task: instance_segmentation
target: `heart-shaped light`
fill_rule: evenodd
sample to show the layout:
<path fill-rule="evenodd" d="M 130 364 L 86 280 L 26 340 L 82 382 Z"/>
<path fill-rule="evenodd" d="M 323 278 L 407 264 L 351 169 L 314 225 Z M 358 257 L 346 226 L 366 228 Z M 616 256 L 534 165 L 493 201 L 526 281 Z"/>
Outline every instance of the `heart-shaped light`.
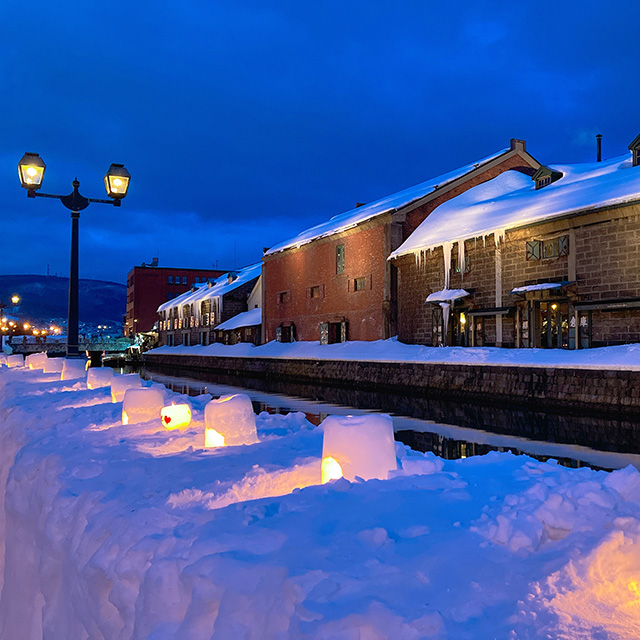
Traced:
<path fill-rule="evenodd" d="M 171 421 L 171 416 L 167 415 L 165 415 L 164 418 L 165 423 L 168 425 Z"/>

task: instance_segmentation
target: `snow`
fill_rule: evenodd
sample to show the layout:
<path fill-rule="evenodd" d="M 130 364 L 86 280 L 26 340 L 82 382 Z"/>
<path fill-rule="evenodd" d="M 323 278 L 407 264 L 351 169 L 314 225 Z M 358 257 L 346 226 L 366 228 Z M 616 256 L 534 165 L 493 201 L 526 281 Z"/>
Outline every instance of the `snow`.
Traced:
<path fill-rule="evenodd" d="M 609 347 L 576 350 L 550 349 L 509 349 L 490 347 L 432 347 L 404 344 L 393 338 L 388 340 L 368 341 L 355 341 L 326 345 L 313 341 L 303 341 L 291 343 L 270 342 L 259 346 L 247 343 L 228 345 L 217 343 L 206 346 L 181 346 L 171 347 L 165 346 L 149 351 L 149 354 L 183 355 L 225 357 L 254 357 L 326 360 L 347 360 L 389 362 L 419 362 L 435 364 L 453 364 L 496 365 L 534 367 L 562 367 L 606 369 L 640 370 L 640 344 L 631 344 Z"/>
<path fill-rule="evenodd" d="M 375 217 L 387 213 L 394 212 L 423 198 L 438 189 L 506 153 L 510 150 L 505 149 L 480 160 L 431 179 L 412 187 L 332 217 L 327 221 L 313 227 L 302 232 L 295 237 L 270 248 L 265 255 L 271 255 L 293 247 L 299 247 L 316 239 L 332 235 L 347 230 Z"/>
<path fill-rule="evenodd" d="M 427 638 L 579 638 L 636 639 L 640 633 L 640 475 L 632 466 L 612 473 L 536 462 L 524 456 L 496 453 L 451 462 L 395 444 L 398 469 L 387 480 L 317 482 L 324 427 L 313 428 L 300 413 L 256 416 L 258 441 L 249 446 L 204 449 L 204 411 L 211 396 L 190 397 L 194 421 L 182 431 L 167 431 L 158 420 L 122 426 L 119 403 L 111 404 L 107 387 L 91 390 L 83 383 L 25 368 L 0 369 L 0 494 L 0 637 L 21 640 L 34 638 L 151 639 L 314 639 L 389 638 L 407 640 Z M 165 391 L 178 402 L 184 397 Z"/>
<path fill-rule="evenodd" d="M 510 293 L 514 294 L 519 293 L 523 293 L 535 291 L 554 289 L 558 289 L 563 287 L 567 285 L 567 282 L 560 283 L 543 283 L 532 285 L 528 285 L 519 287 L 512 289 Z"/>
<path fill-rule="evenodd" d="M 230 330 L 259 325 L 262 323 L 262 310 L 259 308 L 255 308 L 248 311 L 240 313 L 228 320 L 216 326 L 216 330 Z"/>
<path fill-rule="evenodd" d="M 463 289 L 443 289 L 443 290 L 429 294 L 426 299 L 426 303 L 439 302 L 450 302 L 454 300 L 462 298 L 470 295 L 470 293 Z"/>
<path fill-rule="evenodd" d="M 489 181 L 475 187 L 437 207 L 400 247 L 391 254 L 391 258 L 436 248 L 448 242 L 469 240 L 494 234 L 496 240 L 507 231 L 532 223 L 545 221 L 562 215 L 640 200 L 640 167 L 632 167 L 630 156 L 626 155 L 603 162 L 568 165 L 555 165 L 550 168 L 563 173 L 563 177 L 538 191 L 530 177 L 514 171 L 507 171 Z"/>

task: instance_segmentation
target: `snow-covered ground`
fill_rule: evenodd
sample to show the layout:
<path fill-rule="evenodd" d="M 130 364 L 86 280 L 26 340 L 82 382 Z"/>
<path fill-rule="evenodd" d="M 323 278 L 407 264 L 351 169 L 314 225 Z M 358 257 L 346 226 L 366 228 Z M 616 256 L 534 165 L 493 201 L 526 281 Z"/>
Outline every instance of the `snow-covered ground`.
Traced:
<path fill-rule="evenodd" d="M 289 343 L 270 342 L 260 346 L 244 343 L 233 345 L 213 344 L 206 346 L 164 346 L 148 352 L 152 354 L 225 356 L 230 357 L 263 357 L 397 362 L 413 362 L 488 365 L 524 366 L 640 370 L 640 344 L 634 344 L 582 350 L 540 349 L 508 349 L 488 347 L 430 347 L 404 344 L 394 338 L 369 342 L 357 341 L 336 344 L 322 345 L 318 342 L 304 341 Z"/>
<path fill-rule="evenodd" d="M 319 482 L 322 430 L 307 423 L 302 413 L 257 416 L 258 443 L 246 446 L 204 450 L 204 408 L 211 396 L 185 397 L 161 388 L 166 402 L 190 402 L 194 420 L 185 430 L 166 431 L 159 420 L 121 425 L 122 403 L 112 403 L 109 387 L 88 390 L 85 383 L 22 368 L 0 369 L 0 488 L 5 498 L 0 504 L 0 638 L 15 640 L 39 638 L 92 639 L 355 639 L 640 638 L 640 474 L 632 466 L 612 473 L 570 469 L 504 453 L 449 462 L 396 445 L 399 468 L 385 480 Z"/>

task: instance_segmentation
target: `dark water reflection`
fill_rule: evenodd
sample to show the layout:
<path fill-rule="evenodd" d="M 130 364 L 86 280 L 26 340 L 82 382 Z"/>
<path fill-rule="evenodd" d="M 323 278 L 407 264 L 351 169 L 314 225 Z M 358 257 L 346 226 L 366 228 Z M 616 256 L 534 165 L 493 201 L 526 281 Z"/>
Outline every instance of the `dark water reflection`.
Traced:
<path fill-rule="evenodd" d="M 626 416 L 619 419 L 610 415 L 596 415 L 584 413 L 550 413 L 491 403 L 466 403 L 433 397 L 405 396 L 320 385 L 311 385 L 271 380 L 232 377 L 175 369 L 162 368 L 162 372 L 146 369 L 140 371 L 143 377 L 161 382 L 176 392 L 194 395 L 209 393 L 215 396 L 241 390 L 252 398 L 256 412 L 283 413 L 303 411 L 311 423 L 318 424 L 330 413 L 348 413 L 349 409 L 384 412 L 403 419 L 395 419 L 396 439 L 417 450 L 430 451 L 446 459 L 454 459 L 496 451 L 524 452 L 543 461 L 551 457 L 568 466 L 577 467 L 587 465 L 596 468 L 616 468 L 631 464 L 640 465 L 640 429 L 640 424 Z M 616 456 L 615 453 L 632 455 Z"/>

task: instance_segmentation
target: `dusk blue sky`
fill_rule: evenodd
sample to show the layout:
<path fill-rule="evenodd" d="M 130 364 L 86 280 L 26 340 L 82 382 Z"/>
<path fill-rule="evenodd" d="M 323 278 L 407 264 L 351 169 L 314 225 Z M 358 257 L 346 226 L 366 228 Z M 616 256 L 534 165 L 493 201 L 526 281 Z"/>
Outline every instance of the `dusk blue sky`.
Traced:
<path fill-rule="evenodd" d="M 123 282 L 130 267 L 158 256 L 162 266 L 232 268 L 261 260 L 262 250 L 361 202 L 369 202 L 505 148 L 511 137 L 526 138 L 528 150 L 542 163 L 594 161 L 596 132 L 602 133 L 604 158 L 622 154 L 640 130 L 637 27 L 640 23 L 640 3 L 635 1 L 534 3 L 510 2 L 346 2 L 167 0 L 121 3 L 33 0 L 27 4 L 3 2 L 0 8 L 0 120 L 3 130 L 0 154 L 0 186 L 3 196 L 1 273 L 68 274 L 70 213 L 54 200 L 28 200 L 18 181 L 17 162 L 25 151 L 39 152 L 47 164 L 43 192 L 68 193 L 76 175 L 84 196 L 106 198 L 101 178 L 112 162 L 123 162 L 132 175 L 130 193 L 120 208 L 94 204 L 80 215 L 80 276 Z"/>

